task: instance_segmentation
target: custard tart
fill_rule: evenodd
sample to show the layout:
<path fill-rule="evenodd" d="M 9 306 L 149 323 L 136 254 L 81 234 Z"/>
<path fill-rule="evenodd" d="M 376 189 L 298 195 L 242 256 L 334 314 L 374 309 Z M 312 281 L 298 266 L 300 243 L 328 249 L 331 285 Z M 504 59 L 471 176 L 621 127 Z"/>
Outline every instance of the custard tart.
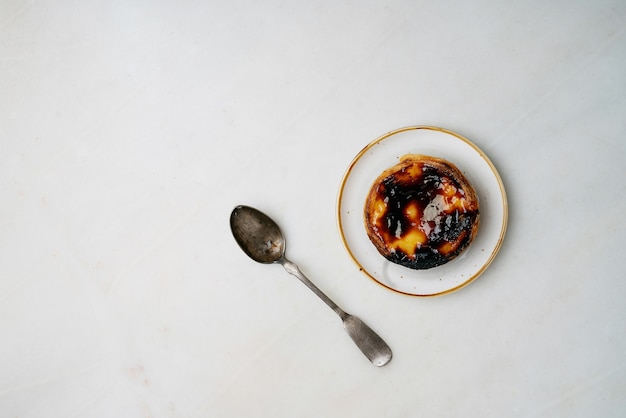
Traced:
<path fill-rule="evenodd" d="M 383 172 L 374 182 L 367 196 L 364 211 L 364 222 L 368 237 L 380 254 L 391 262 L 413 269 L 422 270 L 440 266 L 454 259 L 468 247 L 476 235 L 479 227 L 479 202 L 476 192 L 464 175 L 453 163 L 440 158 L 417 154 L 409 154 L 402 157 L 397 164 Z"/>

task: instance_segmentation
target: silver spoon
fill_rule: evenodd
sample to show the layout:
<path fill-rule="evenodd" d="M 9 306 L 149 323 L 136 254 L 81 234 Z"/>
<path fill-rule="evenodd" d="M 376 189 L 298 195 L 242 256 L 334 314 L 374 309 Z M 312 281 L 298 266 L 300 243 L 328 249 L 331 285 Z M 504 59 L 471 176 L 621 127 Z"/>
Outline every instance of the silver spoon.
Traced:
<path fill-rule="evenodd" d="M 389 346 L 368 326 L 358 318 L 345 312 L 312 283 L 299 269 L 297 265 L 285 258 L 285 239 L 278 225 L 265 214 L 254 208 L 240 205 L 232 211 L 230 219 L 230 226 L 235 239 L 241 248 L 249 257 L 258 262 L 266 264 L 275 263 L 281 264 L 287 272 L 295 276 L 299 279 L 331 308 L 341 319 L 348 334 L 367 358 L 376 366 L 385 366 L 392 358 L 392 352 Z"/>

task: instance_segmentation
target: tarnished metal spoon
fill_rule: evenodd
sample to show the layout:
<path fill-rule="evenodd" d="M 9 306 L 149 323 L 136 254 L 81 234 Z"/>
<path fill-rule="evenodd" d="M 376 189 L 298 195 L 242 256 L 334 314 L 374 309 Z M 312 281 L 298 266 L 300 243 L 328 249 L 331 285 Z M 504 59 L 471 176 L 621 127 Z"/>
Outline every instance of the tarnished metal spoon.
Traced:
<path fill-rule="evenodd" d="M 230 219 L 230 226 L 235 239 L 241 248 L 249 257 L 258 262 L 266 264 L 275 263 L 281 264 L 287 272 L 295 276 L 299 279 L 331 308 L 341 319 L 348 334 L 367 358 L 376 366 L 385 366 L 392 358 L 392 352 L 389 346 L 368 326 L 358 318 L 345 312 L 318 288 L 299 270 L 298 266 L 285 257 L 285 239 L 278 225 L 270 218 L 260 211 L 251 207 L 239 205 L 233 209 Z"/>

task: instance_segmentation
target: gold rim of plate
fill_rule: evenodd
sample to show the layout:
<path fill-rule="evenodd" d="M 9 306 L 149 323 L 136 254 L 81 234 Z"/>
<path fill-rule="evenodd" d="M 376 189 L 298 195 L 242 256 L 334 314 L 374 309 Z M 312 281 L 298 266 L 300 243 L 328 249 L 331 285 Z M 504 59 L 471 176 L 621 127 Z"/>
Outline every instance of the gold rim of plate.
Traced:
<path fill-rule="evenodd" d="M 472 142 L 461 135 L 457 133 L 444 128 L 426 125 L 416 125 L 401 128 L 391 131 L 375 139 L 362 149 L 354 158 L 351 162 L 342 178 L 339 188 L 336 209 L 336 214 L 341 240 L 350 257 L 363 273 L 376 283 L 381 286 L 396 293 L 414 297 L 430 297 L 446 295 L 456 291 L 470 284 L 482 274 L 494 260 L 502 245 L 507 228 L 508 222 L 508 204 L 505 190 L 503 182 L 497 170 L 492 162 L 482 150 Z M 502 199 L 503 217 L 500 234 L 496 244 L 490 256 L 479 270 L 462 283 L 454 287 L 440 292 L 429 294 L 415 294 L 402 291 L 382 283 L 369 273 L 357 259 L 348 244 L 344 231 L 341 214 L 344 189 L 346 183 L 354 167 L 364 154 L 379 143 L 389 137 L 399 133 L 413 130 L 429 130 L 442 132 L 453 136 L 465 143 L 475 150 L 488 165 L 497 181 Z"/>

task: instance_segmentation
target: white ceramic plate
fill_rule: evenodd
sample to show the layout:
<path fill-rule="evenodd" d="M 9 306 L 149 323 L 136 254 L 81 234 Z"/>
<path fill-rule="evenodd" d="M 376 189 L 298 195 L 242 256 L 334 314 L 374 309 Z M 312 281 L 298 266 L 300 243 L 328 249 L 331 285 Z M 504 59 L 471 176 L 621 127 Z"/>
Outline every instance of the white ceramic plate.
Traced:
<path fill-rule="evenodd" d="M 484 153 L 475 145 L 458 134 L 445 129 L 429 126 L 411 126 L 390 132 L 378 138 L 365 147 L 352 161 L 341 182 L 337 206 L 338 223 L 341 237 L 350 256 L 365 274 L 388 289 L 404 294 L 415 296 L 432 296 L 444 294 L 460 289 L 476 279 L 489 265 L 495 257 L 502 243 L 506 230 L 508 214 L 506 196 L 502 181 L 495 167 Z M 474 187 L 479 199 L 481 221 L 477 235 L 468 248 L 455 259 L 441 266 L 425 270 L 415 270 L 392 263 L 380 255 L 367 236 L 364 224 L 364 207 L 367 195 L 375 179 L 386 169 L 398 163 L 400 157 L 411 153 L 428 155 L 445 159 L 456 165 Z"/>

